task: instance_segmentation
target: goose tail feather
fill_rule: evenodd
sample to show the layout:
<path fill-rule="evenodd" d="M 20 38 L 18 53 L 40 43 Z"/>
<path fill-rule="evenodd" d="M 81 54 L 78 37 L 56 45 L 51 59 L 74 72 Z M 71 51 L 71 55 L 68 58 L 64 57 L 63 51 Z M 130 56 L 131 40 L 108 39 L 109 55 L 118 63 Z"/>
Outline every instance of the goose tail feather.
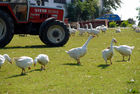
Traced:
<path fill-rule="evenodd" d="M 134 49 L 135 47 L 136 46 L 132 46 L 131 49 Z"/>

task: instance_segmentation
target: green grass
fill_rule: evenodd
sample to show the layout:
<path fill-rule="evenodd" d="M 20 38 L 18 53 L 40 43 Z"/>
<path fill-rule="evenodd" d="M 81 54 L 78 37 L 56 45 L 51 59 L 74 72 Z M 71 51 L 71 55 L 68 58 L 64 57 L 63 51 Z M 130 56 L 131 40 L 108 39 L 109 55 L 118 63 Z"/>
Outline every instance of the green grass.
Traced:
<path fill-rule="evenodd" d="M 96 37 L 89 42 L 87 54 L 81 59 L 81 66 L 76 65 L 76 61 L 69 57 L 69 55 L 65 53 L 65 50 L 69 50 L 69 49 L 81 46 L 84 44 L 88 37 L 87 35 L 81 36 L 77 34 L 75 36 L 71 36 L 67 44 L 63 47 L 55 47 L 51 48 L 42 46 L 43 44 L 37 36 L 20 37 L 16 34 L 10 44 L 5 47 L 4 49 L 0 49 L 1 54 L 7 53 L 10 57 L 29 56 L 34 59 L 37 55 L 43 53 L 49 55 L 50 61 L 46 67 L 46 71 L 40 71 L 40 66 L 38 63 L 36 67 L 32 67 L 31 71 L 26 69 L 27 75 L 20 75 L 21 69 L 14 64 L 16 63 L 10 64 L 6 61 L 0 70 L 0 94 L 132 94 L 137 93 L 135 94 L 140 94 L 140 33 L 135 32 L 130 29 L 123 29 L 121 33 L 116 33 L 112 30 L 108 30 L 107 34 L 100 34 L 98 38 Z M 132 54 L 131 61 L 127 62 L 121 62 L 122 56 L 118 53 L 116 51 L 112 60 L 113 64 L 109 66 L 106 66 L 101 53 L 103 49 L 107 48 L 110 44 L 112 38 L 116 38 L 119 43 L 115 45 L 122 45 L 127 44 L 125 45 L 136 46 Z M 131 84 L 131 79 L 136 80 Z"/>

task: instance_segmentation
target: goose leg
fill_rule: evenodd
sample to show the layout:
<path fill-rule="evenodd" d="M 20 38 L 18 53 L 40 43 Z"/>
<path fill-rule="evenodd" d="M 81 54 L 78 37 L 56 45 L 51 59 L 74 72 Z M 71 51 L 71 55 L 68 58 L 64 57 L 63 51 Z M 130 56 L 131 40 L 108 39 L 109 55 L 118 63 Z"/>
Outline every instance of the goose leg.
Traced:
<path fill-rule="evenodd" d="M 23 67 L 22 70 L 21 74 L 22 76 L 25 72 L 25 69 Z"/>
<path fill-rule="evenodd" d="M 25 73 L 25 69 L 23 69 L 24 75 Z"/>
<path fill-rule="evenodd" d="M 43 69 L 45 70 L 45 65 L 43 65 L 44 68 Z"/>
<path fill-rule="evenodd" d="M 105 60 L 106 64 L 107 66 L 107 60 Z"/>
<path fill-rule="evenodd" d="M 123 57 L 123 60 L 121 61 L 126 61 L 124 59 L 124 55 Z"/>
<path fill-rule="evenodd" d="M 22 76 L 23 74 L 23 68 L 21 74 Z"/>
<path fill-rule="evenodd" d="M 77 59 L 77 64 L 80 65 L 80 59 Z"/>
<path fill-rule="evenodd" d="M 130 60 L 130 54 L 128 60 L 129 62 Z"/>
<path fill-rule="evenodd" d="M 110 62 L 112 66 L 112 60 L 110 58 Z"/>
<path fill-rule="evenodd" d="M 41 64 L 41 70 L 43 70 L 43 66 Z"/>

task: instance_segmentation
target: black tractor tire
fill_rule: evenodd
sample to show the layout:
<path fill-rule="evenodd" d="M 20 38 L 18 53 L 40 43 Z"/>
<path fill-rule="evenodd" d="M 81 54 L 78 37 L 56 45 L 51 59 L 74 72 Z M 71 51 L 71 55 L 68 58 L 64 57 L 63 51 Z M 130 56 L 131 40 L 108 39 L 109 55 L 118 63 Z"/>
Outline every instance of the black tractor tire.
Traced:
<path fill-rule="evenodd" d="M 54 20 L 48 23 L 47 21 L 43 22 L 40 28 L 39 36 L 42 42 L 48 46 L 55 47 L 64 46 L 67 42 L 69 39 L 69 35 L 70 37 L 69 31 L 67 27 L 62 21 Z"/>
<path fill-rule="evenodd" d="M 11 15 L 9 15 L 5 12 L 1 10 L 0 11 L 0 48 L 2 48 L 6 46 L 12 39 L 14 34 L 14 24 L 12 18 L 9 16 Z"/>

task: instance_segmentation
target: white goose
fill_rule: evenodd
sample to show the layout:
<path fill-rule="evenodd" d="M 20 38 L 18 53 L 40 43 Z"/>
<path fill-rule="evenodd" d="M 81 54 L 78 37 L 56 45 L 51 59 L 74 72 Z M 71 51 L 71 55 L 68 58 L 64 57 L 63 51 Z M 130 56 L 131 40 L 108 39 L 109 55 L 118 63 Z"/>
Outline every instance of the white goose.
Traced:
<path fill-rule="evenodd" d="M 101 30 L 101 26 L 97 26 L 96 28 L 97 30 Z"/>
<path fill-rule="evenodd" d="M 94 29 L 91 23 L 89 23 L 90 27 L 91 27 L 90 32 L 90 33 L 98 36 L 98 35 L 100 32 L 100 30 L 95 28 Z"/>
<path fill-rule="evenodd" d="M 77 64 L 80 64 L 80 58 L 84 56 L 86 54 L 87 50 L 87 46 L 90 40 L 94 37 L 96 36 L 91 36 L 93 35 L 89 36 L 89 38 L 88 39 L 82 47 L 73 48 L 68 51 L 66 51 L 68 55 L 69 53 L 69 56 L 77 61 Z"/>
<path fill-rule="evenodd" d="M 8 54 L 3 54 L 5 55 L 0 55 L 0 69 L 3 64 L 4 64 L 5 60 L 6 60 L 12 64 L 12 61 Z"/>
<path fill-rule="evenodd" d="M 45 71 L 45 66 L 49 61 L 49 57 L 47 55 L 43 54 L 40 54 L 35 58 L 34 63 L 36 66 L 37 61 L 40 65 L 41 63 L 41 70 L 43 70 L 44 69 Z"/>
<path fill-rule="evenodd" d="M 88 28 L 88 24 L 84 24 L 86 25 L 86 30 L 89 35 L 91 31 L 92 30 Z"/>
<path fill-rule="evenodd" d="M 106 63 L 107 65 L 107 60 L 110 60 L 111 65 L 112 63 L 112 61 L 111 60 L 113 56 L 113 43 L 115 42 L 116 43 L 117 42 L 115 38 L 113 38 L 111 42 L 111 44 L 109 48 L 103 50 L 102 52 L 102 56 Z"/>
<path fill-rule="evenodd" d="M 25 68 L 31 69 L 31 65 L 33 64 L 33 59 L 31 57 L 25 56 L 21 56 L 23 57 L 15 58 L 14 59 L 14 60 L 17 66 L 22 69 L 21 75 L 22 74 L 26 73 L 25 72 Z"/>
<path fill-rule="evenodd" d="M 123 61 L 125 61 L 124 58 L 125 56 L 129 56 L 128 61 L 130 61 L 130 57 L 132 53 L 132 51 L 134 48 L 134 46 L 121 45 L 119 46 L 113 46 L 116 51 L 120 53 L 123 57 Z"/>
<path fill-rule="evenodd" d="M 106 26 L 102 25 L 101 27 L 101 31 L 104 33 L 106 33 L 106 32 L 108 28 Z"/>
<path fill-rule="evenodd" d="M 136 33 L 140 33 L 140 28 L 138 27 L 135 29 Z"/>
<path fill-rule="evenodd" d="M 119 26 L 116 30 L 116 33 L 120 33 L 121 31 L 120 27 Z"/>
<path fill-rule="evenodd" d="M 75 34 L 77 30 L 73 28 L 72 29 L 70 24 L 68 24 L 69 32 L 70 30 L 70 35 L 75 35 Z"/>
<path fill-rule="evenodd" d="M 138 25 L 133 24 L 132 26 L 133 30 L 136 30 L 137 26 Z"/>
<path fill-rule="evenodd" d="M 82 34 L 86 32 L 86 29 L 84 28 L 80 28 L 80 24 L 78 22 L 77 25 L 77 30 L 79 31 L 79 35 L 84 35 Z"/>

